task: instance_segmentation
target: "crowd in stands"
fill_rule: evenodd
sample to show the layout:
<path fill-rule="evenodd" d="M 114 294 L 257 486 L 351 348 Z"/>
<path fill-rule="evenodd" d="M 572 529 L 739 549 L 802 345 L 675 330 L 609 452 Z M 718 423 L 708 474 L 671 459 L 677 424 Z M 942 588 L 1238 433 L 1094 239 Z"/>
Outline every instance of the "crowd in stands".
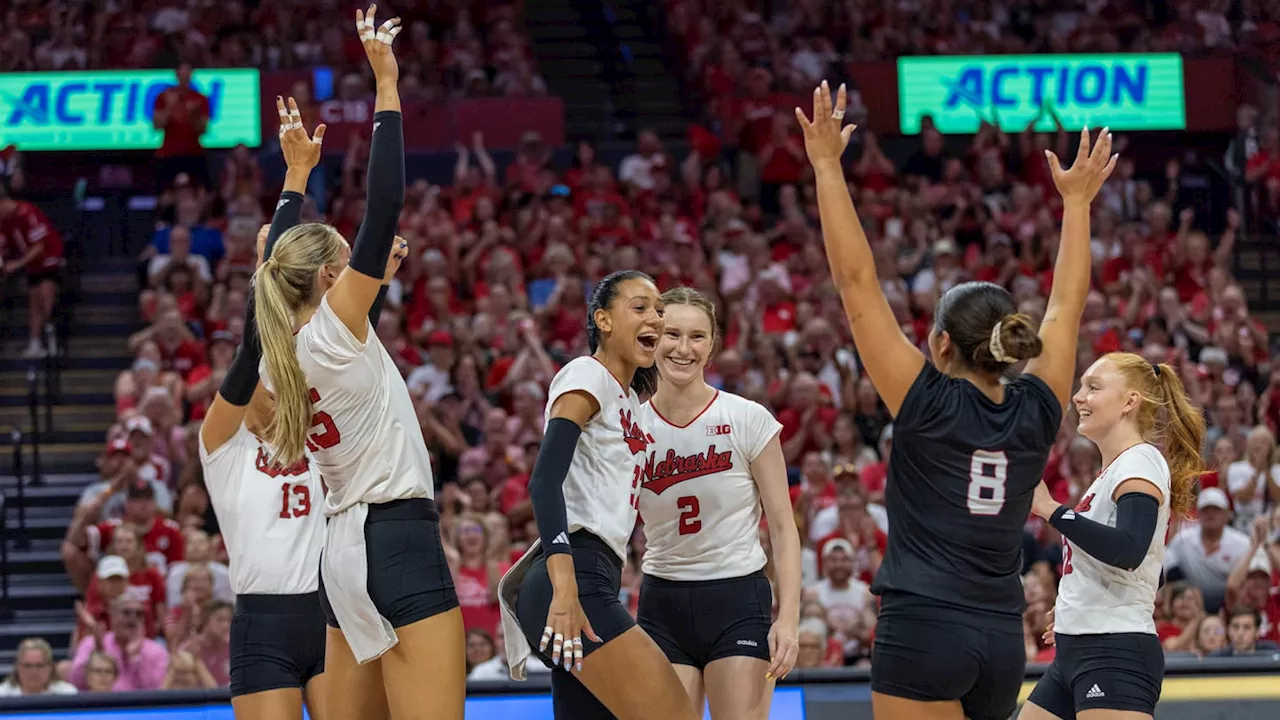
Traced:
<path fill-rule="evenodd" d="M 361 48 L 350 30 L 354 19 L 347 4 L 292 0 L 268 2 L 175 0 L 115 0 L 111 2 L 16 0 L 0 8 L 0 72 L 100 69 L 172 68 L 183 62 L 198 67 L 255 67 L 264 70 L 308 69 L 322 65 L 339 72 L 333 87 L 339 98 L 349 99 L 373 92 Z M 397 2 L 389 9 L 403 18 L 406 38 L 400 49 L 401 95 L 407 101 L 495 95 L 538 95 L 547 92 L 521 25 L 522 0 L 422 2 Z"/>
<path fill-rule="evenodd" d="M 454 182 L 445 188 L 411 178 L 399 231 L 411 246 L 376 329 L 408 382 L 435 466 L 443 530 L 466 625 L 468 667 L 474 680 L 505 678 L 496 580 L 536 535 L 526 486 L 541 437 L 546 384 L 564 362 L 586 352 L 585 295 L 593 282 L 611 270 L 640 268 L 664 288 L 691 284 L 715 298 L 724 325 L 709 382 L 766 405 L 777 415 L 804 547 L 799 667 L 866 666 L 875 633 L 876 605 L 869 589 L 890 531 L 882 501 L 894 426 L 859 364 L 823 255 L 813 186 L 793 118 L 768 110 L 699 144 L 678 163 L 648 131 L 616 168 L 601 162 L 590 143 L 579 144 L 570 167 L 556 167 L 540 143 L 529 143 L 500 171 L 479 137 L 459 150 Z M 198 425 L 239 343 L 256 237 L 275 199 L 249 158 L 233 156 L 215 190 L 179 179 L 146 255 L 140 309 L 147 326 L 128 340 L 136 359 L 115 385 L 119 422 L 110 429 L 100 462 L 101 482 L 86 489 L 63 547 L 69 575 L 84 594 L 72 653 L 60 659 L 38 638 L 24 643 L 15 672 L 0 692 L 225 686 L 230 612 L 225 560 L 195 447 Z M 1210 425 L 1196 512 L 1169 532 L 1166 584 L 1156 606 L 1159 635 L 1171 657 L 1233 656 L 1275 652 L 1280 635 L 1280 366 L 1273 366 L 1268 336 L 1229 272 L 1238 215 L 1208 217 L 1189 198 L 1177 159 L 1149 174 L 1123 158 L 1094 207 L 1094 283 L 1081 328 L 1079 367 L 1110 351 L 1127 350 L 1176 367 Z M 936 297 L 959 282 L 977 278 L 1006 286 L 1029 316 L 1042 317 L 1058 244 L 1060 208 L 1041 154 L 1048 146 L 1066 152 L 1067 134 L 1011 136 L 987 125 L 962 149 L 927 127 L 906 163 L 891 162 L 870 134 L 847 159 L 847 175 L 888 299 L 907 335 L 924 346 Z M 770 38 L 819 23 L 813 46 L 850 52 L 825 33 L 833 16 L 880 38 L 884 52 L 930 48 L 929 37 L 955 29 L 923 0 L 895 4 L 799 2 L 787 23 L 760 27 L 755 46 L 766 60 L 782 52 Z M 1064 563 L 1056 530 L 1032 518 L 1025 531 L 1026 650 L 1029 661 L 1047 661 L 1055 650 L 1040 639 Z M 1058 500 L 1075 505 L 1101 469 L 1097 450 L 1075 432 L 1075 412 L 1068 411 L 1044 477 Z M 363 213 L 363 149 L 354 142 L 335 198 L 323 217 L 313 205 L 304 220 L 328 219 L 350 238 Z M 1019 13 L 1046 5 L 1030 0 L 985 15 L 1006 49 L 1052 49 L 1054 34 Z M 1211 23 L 1175 4 L 1180 21 L 1135 32 L 1123 48 L 1174 48 Z M 749 33 L 712 26 L 688 45 L 704 57 L 752 52 Z M 677 24 L 683 8 L 744 26 L 761 20 L 731 14 L 740 2 L 668 2 Z M 1119 2 L 1056 3 L 1084 35 Z M 645 538 L 637 529 L 623 579 L 625 601 L 636 611 Z M 775 90 L 783 72 L 747 78 Z M 990 3 L 949 3 L 974 14 Z"/>

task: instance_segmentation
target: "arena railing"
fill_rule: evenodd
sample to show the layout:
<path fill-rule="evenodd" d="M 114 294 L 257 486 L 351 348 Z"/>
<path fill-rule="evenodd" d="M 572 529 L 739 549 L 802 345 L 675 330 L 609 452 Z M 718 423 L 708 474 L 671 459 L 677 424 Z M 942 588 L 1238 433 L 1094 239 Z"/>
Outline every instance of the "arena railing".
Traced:
<path fill-rule="evenodd" d="M 1272 657 L 1190 659 L 1168 658 L 1160 717 L 1181 720 L 1220 718 L 1248 720 L 1276 717 L 1280 706 L 1280 655 Z M 190 719 L 221 720 L 231 718 L 228 690 L 130 692 L 126 693 L 34 696 L 4 699 L 2 706 L 6 716 L 35 720 L 83 719 L 85 710 L 94 712 L 93 720 L 124 720 L 155 716 L 156 709 L 165 709 L 165 717 Z M 818 720 L 841 718 L 845 720 L 870 720 L 870 670 L 863 668 L 795 670 L 778 687 L 772 718 Z M 467 720 L 485 720 L 516 717 L 538 720 L 550 717 L 549 674 L 539 672 L 526 681 L 469 681 Z M 1042 664 L 1028 667 L 1022 695 L 1024 699 L 1030 686 L 1047 668 Z"/>

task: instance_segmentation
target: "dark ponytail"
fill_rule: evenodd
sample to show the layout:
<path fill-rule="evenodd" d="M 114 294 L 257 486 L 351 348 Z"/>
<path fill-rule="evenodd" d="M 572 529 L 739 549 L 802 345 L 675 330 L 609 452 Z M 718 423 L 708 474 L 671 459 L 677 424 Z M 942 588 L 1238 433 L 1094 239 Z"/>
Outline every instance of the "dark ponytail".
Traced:
<path fill-rule="evenodd" d="M 593 354 L 598 350 L 601 339 L 601 332 L 594 319 L 595 311 L 609 308 L 616 297 L 618 288 L 622 282 L 632 279 L 642 279 L 653 283 L 653 279 L 643 272 L 636 270 L 624 270 L 611 273 L 599 281 L 594 287 L 587 307 L 586 326 L 589 352 Z M 656 365 L 647 368 L 641 367 L 636 368 L 630 384 L 631 389 L 641 396 L 650 396 L 656 392 L 659 377 Z"/>

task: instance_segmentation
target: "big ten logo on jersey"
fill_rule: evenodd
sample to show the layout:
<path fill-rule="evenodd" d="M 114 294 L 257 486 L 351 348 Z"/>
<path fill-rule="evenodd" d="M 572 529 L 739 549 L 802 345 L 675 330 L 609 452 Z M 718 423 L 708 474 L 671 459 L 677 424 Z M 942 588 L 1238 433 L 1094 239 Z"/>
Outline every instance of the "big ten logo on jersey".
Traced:
<path fill-rule="evenodd" d="M 723 424 L 719 425 L 708 425 L 706 429 L 709 437 L 728 435 L 731 434 L 731 425 L 727 424 Z"/>
<path fill-rule="evenodd" d="M 316 411 L 313 415 L 311 429 L 306 442 L 307 448 L 313 452 L 323 449 L 329 449 L 341 443 L 341 434 L 332 418 L 326 411 Z M 313 405 L 320 402 L 321 397 L 316 389 L 312 388 L 308 391 Z"/>
<path fill-rule="evenodd" d="M 1064 550 L 1062 574 L 1064 576 L 1073 573 L 1072 554 L 1072 547 L 1069 541 L 1063 536 Z M 1083 513 L 1090 510 L 1095 497 L 1095 493 L 1089 493 L 1078 502 L 1074 509 L 1075 513 Z"/>
<path fill-rule="evenodd" d="M 732 450 L 719 452 L 713 443 L 706 451 L 688 456 L 678 455 L 674 449 L 668 449 L 664 458 L 658 461 L 656 452 L 650 453 L 643 467 L 638 469 L 643 475 L 643 487 L 659 495 L 673 486 L 686 481 L 728 470 L 733 467 Z M 676 506 L 680 512 L 678 531 L 680 535 L 694 534 L 702 530 L 700 501 L 697 496 L 690 494 L 676 498 Z"/>

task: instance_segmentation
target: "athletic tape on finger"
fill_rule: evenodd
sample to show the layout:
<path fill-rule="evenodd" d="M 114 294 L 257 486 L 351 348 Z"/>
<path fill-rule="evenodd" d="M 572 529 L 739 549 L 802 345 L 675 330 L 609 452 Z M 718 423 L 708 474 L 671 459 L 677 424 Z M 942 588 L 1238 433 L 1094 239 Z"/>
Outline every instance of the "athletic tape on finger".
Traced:
<path fill-rule="evenodd" d="M 374 20 L 371 14 L 365 18 L 363 22 L 357 21 L 357 27 L 361 40 L 364 41 L 375 39 L 376 33 L 374 26 Z"/>
<path fill-rule="evenodd" d="M 384 44 L 391 45 L 393 41 L 402 29 L 399 25 L 395 24 L 393 20 L 387 20 L 376 34 L 376 39 Z"/>

